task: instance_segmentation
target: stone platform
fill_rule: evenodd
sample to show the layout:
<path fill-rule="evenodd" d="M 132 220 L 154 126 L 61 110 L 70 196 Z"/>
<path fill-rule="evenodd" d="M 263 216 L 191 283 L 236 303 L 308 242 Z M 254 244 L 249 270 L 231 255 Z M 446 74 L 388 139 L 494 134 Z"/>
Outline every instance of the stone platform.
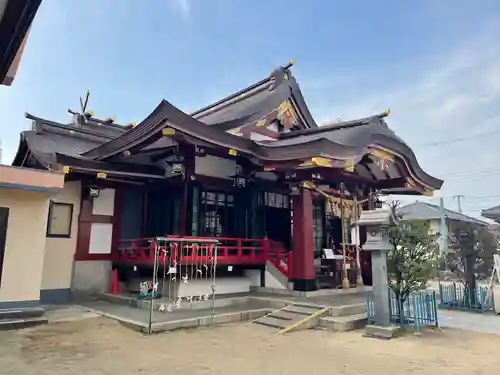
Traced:
<path fill-rule="evenodd" d="M 155 300 L 152 315 L 151 312 L 151 301 L 135 299 L 129 296 L 111 295 L 107 294 L 95 296 L 79 301 L 80 305 L 87 310 L 119 321 L 125 325 L 144 333 L 149 332 L 149 322 L 151 314 L 151 332 L 160 332 L 182 328 L 189 328 L 234 322 L 261 320 L 263 321 L 281 319 L 270 316 L 277 311 L 291 305 L 313 310 L 329 308 L 322 318 L 331 316 L 342 322 L 335 324 L 328 322 L 321 322 L 317 319 L 303 328 L 311 328 L 320 327 L 333 330 L 344 330 L 357 328 L 366 324 L 366 319 L 360 316 L 364 308 L 364 296 L 362 290 L 338 291 L 322 291 L 309 296 L 296 295 L 292 292 L 288 293 L 276 293 L 271 290 L 258 290 L 253 292 L 230 295 L 216 296 L 215 302 L 209 301 L 196 303 L 183 302 L 182 306 L 169 312 L 160 311 L 160 305 L 167 305 L 170 301 Z M 288 323 L 286 318 L 281 320 L 278 324 L 268 324 L 274 327 L 281 327 Z M 357 322 L 350 324 L 351 317 Z"/>

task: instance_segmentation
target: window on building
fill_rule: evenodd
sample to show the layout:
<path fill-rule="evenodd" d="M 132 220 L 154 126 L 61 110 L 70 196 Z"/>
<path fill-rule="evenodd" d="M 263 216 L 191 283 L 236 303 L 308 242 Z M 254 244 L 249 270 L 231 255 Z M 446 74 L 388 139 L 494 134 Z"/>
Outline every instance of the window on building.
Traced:
<path fill-rule="evenodd" d="M 201 235 L 219 237 L 219 236 L 230 237 L 234 235 L 234 195 L 218 192 L 202 191 L 201 196 L 201 206 L 199 211 L 202 219 L 201 230 L 202 231 Z"/>
<path fill-rule="evenodd" d="M 73 212 L 73 204 L 66 203 L 62 203 L 51 201 L 49 209 L 49 214 L 47 228 L 47 237 L 71 237 L 71 228 Z"/>
<path fill-rule="evenodd" d="M 265 192 L 264 195 L 264 205 L 269 207 L 280 208 L 288 208 L 289 206 L 289 201 L 290 199 L 288 195 L 278 194 L 280 193 Z"/>

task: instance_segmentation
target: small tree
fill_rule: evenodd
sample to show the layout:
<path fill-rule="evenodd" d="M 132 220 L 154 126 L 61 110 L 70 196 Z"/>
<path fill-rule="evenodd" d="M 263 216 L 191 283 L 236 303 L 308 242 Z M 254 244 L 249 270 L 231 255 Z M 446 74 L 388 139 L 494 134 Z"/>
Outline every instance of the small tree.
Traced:
<path fill-rule="evenodd" d="M 493 254 L 497 251 L 496 238 L 487 228 L 480 228 L 469 223 L 463 222 L 459 222 L 455 227 L 452 237 L 454 245 L 451 249 L 447 257 L 448 268 L 453 272 L 464 286 L 464 301 L 462 301 L 465 306 L 474 307 L 478 305 L 480 301 L 477 301 L 477 277 L 484 278 L 490 276 L 493 268 Z"/>
<path fill-rule="evenodd" d="M 390 206 L 393 220 L 389 227 L 389 238 L 392 245 L 392 250 L 388 252 L 387 265 L 389 280 L 389 286 L 395 294 L 398 302 L 398 310 L 402 324 L 403 305 L 412 292 L 425 289 L 439 263 L 439 258 L 437 240 L 437 236 L 429 231 L 428 224 L 422 221 L 406 220 L 401 216 L 397 214 L 398 202 L 393 202 Z"/>

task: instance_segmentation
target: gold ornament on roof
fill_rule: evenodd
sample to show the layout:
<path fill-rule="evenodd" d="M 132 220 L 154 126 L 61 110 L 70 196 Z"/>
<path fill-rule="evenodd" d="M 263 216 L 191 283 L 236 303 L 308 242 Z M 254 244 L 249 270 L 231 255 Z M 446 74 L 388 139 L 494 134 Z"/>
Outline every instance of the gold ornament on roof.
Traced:
<path fill-rule="evenodd" d="M 162 130 L 162 134 L 165 136 L 171 136 L 176 134 L 175 129 L 171 128 L 165 128 Z"/>

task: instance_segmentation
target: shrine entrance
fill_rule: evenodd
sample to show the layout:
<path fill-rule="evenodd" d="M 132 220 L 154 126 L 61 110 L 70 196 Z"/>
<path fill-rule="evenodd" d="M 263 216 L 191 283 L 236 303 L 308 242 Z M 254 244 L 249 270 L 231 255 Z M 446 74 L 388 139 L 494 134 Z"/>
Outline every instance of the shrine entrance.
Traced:
<path fill-rule="evenodd" d="M 275 241 L 279 242 L 289 249 L 291 241 L 291 222 L 290 197 L 287 195 L 269 192 L 263 192 L 263 205 L 262 210 L 263 210 L 265 237 Z"/>

